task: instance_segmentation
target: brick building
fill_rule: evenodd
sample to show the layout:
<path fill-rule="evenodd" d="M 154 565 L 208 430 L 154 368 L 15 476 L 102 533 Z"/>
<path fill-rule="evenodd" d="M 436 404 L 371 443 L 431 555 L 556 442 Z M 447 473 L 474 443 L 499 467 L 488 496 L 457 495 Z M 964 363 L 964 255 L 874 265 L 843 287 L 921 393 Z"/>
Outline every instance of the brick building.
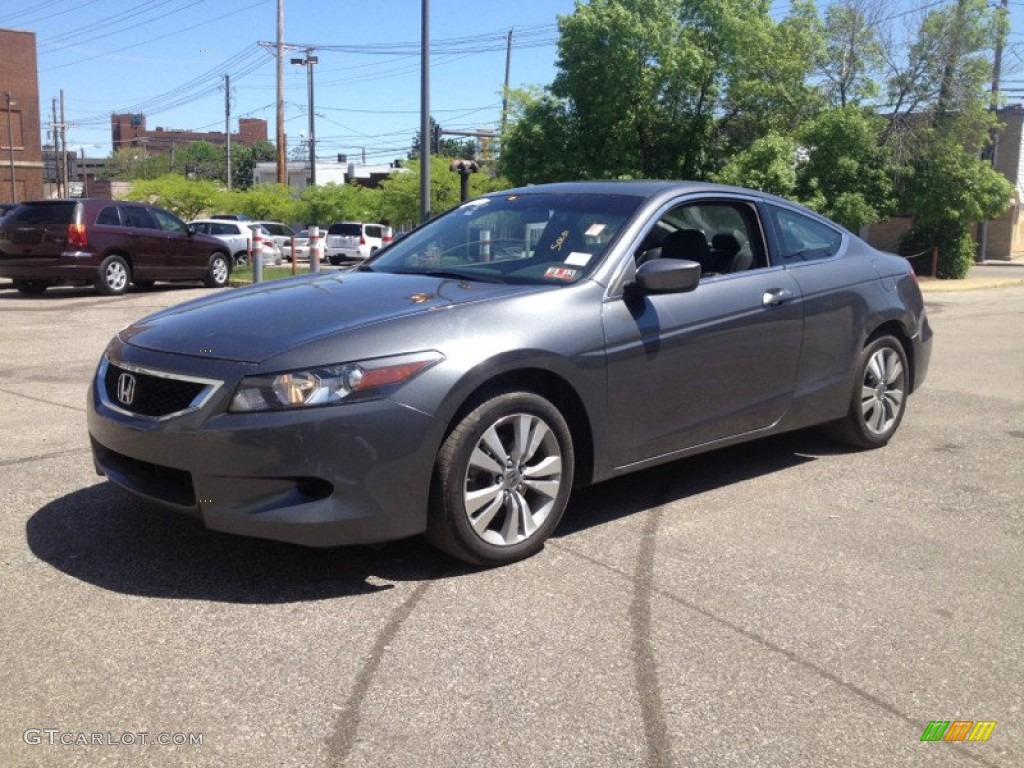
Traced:
<path fill-rule="evenodd" d="M 114 151 L 130 147 L 141 147 L 150 155 L 161 154 L 188 143 L 201 141 L 220 146 L 226 145 L 226 134 L 222 132 L 196 132 L 187 130 L 158 127 L 154 130 L 147 130 L 145 114 L 116 114 L 111 115 L 112 144 Z M 250 146 L 258 142 L 267 140 L 267 120 L 252 118 L 239 118 L 239 132 L 230 134 L 232 143 Z"/>
<path fill-rule="evenodd" d="M 37 67 L 36 39 L 33 32 L 0 29 L 0 143 L 0 202 L 16 202 L 43 197 L 43 171 Z"/>

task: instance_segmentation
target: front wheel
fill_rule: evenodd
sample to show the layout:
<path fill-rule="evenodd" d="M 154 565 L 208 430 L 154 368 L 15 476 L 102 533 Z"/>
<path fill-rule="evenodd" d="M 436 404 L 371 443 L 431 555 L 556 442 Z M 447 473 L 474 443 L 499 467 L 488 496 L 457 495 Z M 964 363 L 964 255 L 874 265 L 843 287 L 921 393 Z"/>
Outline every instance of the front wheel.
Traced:
<path fill-rule="evenodd" d="M 98 276 L 95 281 L 95 288 L 99 293 L 107 295 L 119 295 L 124 294 L 131 279 L 129 268 L 126 261 L 121 257 L 116 255 L 111 255 L 104 259 L 99 267 Z"/>
<path fill-rule="evenodd" d="M 227 285 L 230 273 L 230 269 L 227 258 L 224 254 L 218 252 L 211 256 L 207 272 L 204 278 L 204 286 L 211 288 L 218 288 Z"/>
<path fill-rule="evenodd" d="M 458 423 L 444 443 L 437 457 L 434 489 L 426 536 L 431 543 L 454 557 L 473 564 L 495 566 L 513 562 L 537 553 L 557 526 L 567 505 L 573 479 L 574 455 L 571 434 L 563 416 L 548 400 L 529 392 L 510 392 L 493 397 L 475 408 Z"/>
<path fill-rule="evenodd" d="M 848 413 L 845 417 L 832 425 L 834 437 L 856 447 L 868 449 L 884 446 L 895 433 L 905 413 L 909 382 L 909 367 L 905 351 L 899 340 L 891 336 L 882 336 L 869 343 L 861 353 Z"/>

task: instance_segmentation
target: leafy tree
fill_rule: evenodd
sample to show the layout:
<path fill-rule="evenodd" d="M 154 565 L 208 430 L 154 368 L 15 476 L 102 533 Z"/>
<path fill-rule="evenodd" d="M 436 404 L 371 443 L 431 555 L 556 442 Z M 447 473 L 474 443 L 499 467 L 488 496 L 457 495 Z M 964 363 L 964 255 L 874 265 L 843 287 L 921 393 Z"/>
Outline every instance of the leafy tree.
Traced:
<path fill-rule="evenodd" d="M 198 141 L 185 144 L 174 151 L 174 166 L 172 170 L 182 172 L 188 179 L 203 179 L 223 182 L 226 178 L 226 154 L 223 147 L 219 147 L 204 141 Z"/>
<path fill-rule="evenodd" d="M 974 259 L 974 244 L 972 233 L 977 222 L 999 216 L 1006 210 L 1014 190 L 1009 181 L 976 155 L 966 152 L 957 141 L 934 131 L 928 139 L 928 149 L 917 158 L 907 181 L 906 198 L 914 203 L 915 223 L 900 242 L 904 253 L 911 254 L 937 247 L 939 251 L 938 277 L 958 279 L 965 277 Z"/>
<path fill-rule="evenodd" d="M 168 158 L 164 155 L 149 155 L 142 147 L 128 147 L 114 151 L 111 155 L 105 174 L 105 178 L 124 181 L 133 181 L 139 179 L 154 179 L 169 173 L 169 165 Z"/>
<path fill-rule="evenodd" d="M 824 23 L 825 53 L 819 70 L 827 82 L 825 90 L 830 104 L 841 107 L 869 102 L 879 93 L 879 76 L 883 62 L 883 50 L 879 32 L 884 5 L 878 0 L 837 0 L 826 9 Z"/>
<path fill-rule="evenodd" d="M 155 179 L 137 180 L 133 185 L 127 199 L 151 202 L 168 210 L 185 220 L 195 219 L 205 212 L 218 207 L 220 199 L 223 193 L 221 187 L 213 181 L 205 180 L 189 180 L 177 174 L 168 174 Z"/>
<path fill-rule="evenodd" d="M 720 183 L 753 188 L 781 196 L 790 197 L 795 195 L 797 183 L 797 162 L 798 150 L 796 141 L 791 137 L 771 132 L 769 134 L 755 141 L 750 148 L 734 155 L 713 178 Z"/>
<path fill-rule="evenodd" d="M 471 140 L 463 140 L 448 138 L 443 138 L 442 128 L 431 115 L 430 120 L 430 143 L 431 153 L 451 158 L 470 160 L 476 158 L 476 143 Z M 409 159 L 419 158 L 421 149 L 421 131 L 417 131 L 413 138 L 411 148 L 408 154 Z"/>
<path fill-rule="evenodd" d="M 325 227 L 337 221 L 376 221 L 380 218 L 379 207 L 380 190 L 369 189 L 355 184 L 344 184 L 330 183 L 313 187 L 306 187 L 301 194 L 297 212 L 298 218 L 310 224 Z"/>
<path fill-rule="evenodd" d="M 268 141 L 260 141 L 251 146 L 239 145 L 232 145 L 232 186 L 237 189 L 248 189 L 254 185 L 254 172 L 256 164 L 260 162 L 270 162 L 276 160 L 276 150 L 274 144 Z"/>
<path fill-rule="evenodd" d="M 826 111 L 807 123 L 798 133 L 799 140 L 806 149 L 808 160 L 798 170 L 797 197 L 810 207 L 855 231 L 892 213 L 896 204 L 891 172 L 884 152 L 877 142 L 884 121 L 873 113 L 858 107 L 850 106 Z"/>
<path fill-rule="evenodd" d="M 275 183 L 255 185 L 246 190 L 235 190 L 222 192 L 219 203 L 224 210 L 246 214 L 254 219 L 278 221 L 294 221 L 299 206 L 293 195 L 291 187 Z"/>
<path fill-rule="evenodd" d="M 383 182 L 379 189 L 379 204 L 378 211 L 380 220 L 397 227 L 411 226 L 419 222 L 420 204 L 419 160 L 409 161 L 409 172 L 398 173 Z M 431 156 L 430 164 L 431 211 L 434 216 L 460 204 L 460 176 L 449 169 L 451 158 Z M 470 195 L 475 196 L 488 192 L 507 188 L 511 185 L 505 179 L 492 177 L 485 173 L 475 173 L 470 176 Z"/>
<path fill-rule="evenodd" d="M 501 170 L 514 184 L 541 183 L 577 178 L 586 161 L 587 144 L 581 141 L 572 119 L 568 101 L 540 91 L 517 90 L 510 93 L 510 122 L 502 139 Z"/>

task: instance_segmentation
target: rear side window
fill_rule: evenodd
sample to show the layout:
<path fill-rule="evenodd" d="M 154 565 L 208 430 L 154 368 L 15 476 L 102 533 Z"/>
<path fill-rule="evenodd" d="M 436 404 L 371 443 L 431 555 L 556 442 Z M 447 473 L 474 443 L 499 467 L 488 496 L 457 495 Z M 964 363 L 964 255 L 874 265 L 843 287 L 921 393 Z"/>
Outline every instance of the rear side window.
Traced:
<path fill-rule="evenodd" d="M 365 228 L 365 233 L 367 237 L 376 238 L 382 238 L 382 227 L 375 225 L 367 225 Z"/>
<path fill-rule="evenodd" d="M 353 237 L 359 237 L 362 233 L 361 225 L 357 223 L 337 223 L 331 225 L 328 230 L 328 235 L 339 235 Z"/>
<path fill-rule="evenodd" d="M 830 226 L 812 218 L 791 210 L 770 206 L 769 211 L 780 242 L 779 254 L 781 263 L 789 265 L 830 258 L 837 254 L 842 244 L 842 233 Z"/>
<path fill-rule="evenodd" d="M 96 219 L 96 224 L 100 225 L 117 226 L 121 226 L 121 221 L 117 206 L 108 206 L 101 209 Z"/>
<path fill-rule="evenodd" d="M 52 203 L 25 204 L 11 212 L 5 220 L 8 225 L 16 225 L 22 227 L 36 227 L 54 225 L 65 226 L 73 221 L 76 203 L 60 202 Z"/>
<path fill-rule="evenodd" d="M 209 231 L 211 235 L 230 236 L 239 235 L 237 225 L 222 223 L 211 223 L 209 226 Z"/>

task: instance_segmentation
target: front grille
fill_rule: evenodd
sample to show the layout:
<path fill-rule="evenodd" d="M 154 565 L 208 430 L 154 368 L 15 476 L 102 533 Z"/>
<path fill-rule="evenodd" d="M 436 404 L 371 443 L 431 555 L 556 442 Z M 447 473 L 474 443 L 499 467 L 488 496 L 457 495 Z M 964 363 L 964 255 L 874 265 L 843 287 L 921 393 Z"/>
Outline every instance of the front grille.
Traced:
<path fill-rule="evenodd" d="M 128 413 L 154 418 L 161 418 L 187 411 L 202 404 L 204 394 L 212 393 L 212 383 L 171 377 L 166 375 L 159 376 L 133 369 L 127 369 L 108 362 L 103 380 L 103 389 L 109 404 Z M 122 375 L 131 379 L 122 379 Z"/>

